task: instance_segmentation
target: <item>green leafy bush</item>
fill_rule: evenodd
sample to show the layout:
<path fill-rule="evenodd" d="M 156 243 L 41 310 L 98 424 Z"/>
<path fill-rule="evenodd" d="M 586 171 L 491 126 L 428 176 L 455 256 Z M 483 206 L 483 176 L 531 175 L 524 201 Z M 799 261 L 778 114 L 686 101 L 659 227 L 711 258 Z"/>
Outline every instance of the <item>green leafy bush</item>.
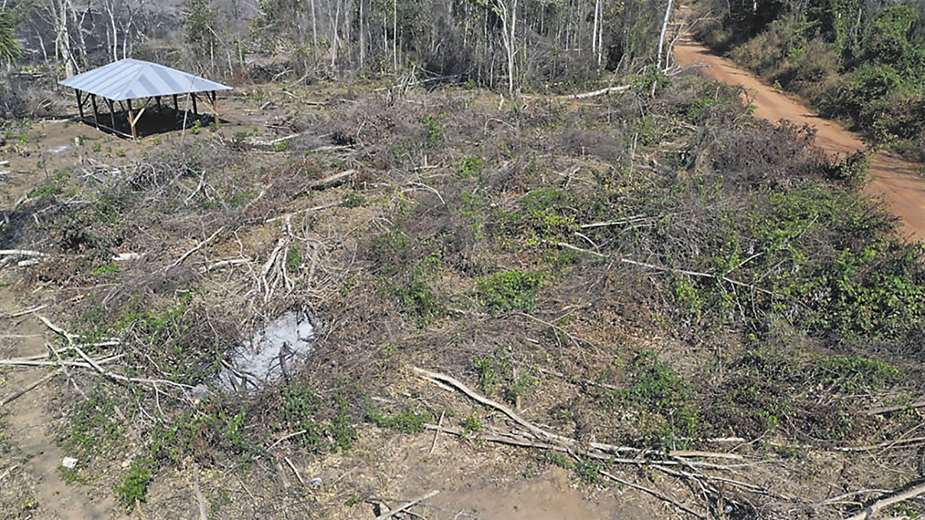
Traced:
<path fill-rule="evenodd" d="M 127 508 L 133 508 L 137 503 L 145 501 L 147 491 L 152 479 L 152 470 L 151 472 L 152 461 L 143 458 L 134 460 L 130 466 L 127 472 L 115 486 L 114 490 L 117 498 L 120 503 Z"/>
<path fill-rule="evenodd" d="M 836 179 L 843 182 L 853 189 L 860 189 L 867 183 L 870 163 L 868 154 L 864 149 L 849 155 L 843 160 L 834 165 L 832 172 L 832 176 Z"/>
<path fill-rule="evenodd" d="M 426 422 L 430 418 L 428 414 L 424 413 L 412 408 L 407 408 L 395 413 L 385 413 L 377 408 L 373 407 L 368 407 L 366 414 L 369 421 L 381 428 L 392 429 L 404 433 L 418 433 L 424 431 Z"/>
<path fill-rule="evenodd" d="M 685 444 L 700 433 L 700 416 L 692 397 L 691 387 L 669 365 L 662 361 L 652 352 L 643 352 L 635 358 L 630 368 L 633 384 L 617 394 L 620 400 L 635 407 L 640 414 L 638 433 L 639 441 L 658 448 L 667 448 Z"/>
<path fill-rule="evenodd" d="M 537 293 L 543 282 L 543 275 L 539 273 L 534 273 L 518 271 L 504 271 L 480 278 L 477 283 L 480 302 L 494 312 L 503 312 L 515 310 L 531 310 L 535 304 Z"/>

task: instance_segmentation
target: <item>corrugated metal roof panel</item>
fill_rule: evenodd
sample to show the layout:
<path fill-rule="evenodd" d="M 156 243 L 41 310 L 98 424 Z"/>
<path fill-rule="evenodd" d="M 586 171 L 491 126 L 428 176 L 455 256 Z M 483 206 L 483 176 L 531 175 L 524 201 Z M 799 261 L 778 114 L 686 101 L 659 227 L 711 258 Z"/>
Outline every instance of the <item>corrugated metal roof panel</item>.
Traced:
<path fill-rule="evenodd" d="M 61 85 L 97 95 L 116 101 L 179 94 L 231 90 L 231 87 L 162 65 L 134 59 L 123 59 L 69 78 L 60 82 Z"/>

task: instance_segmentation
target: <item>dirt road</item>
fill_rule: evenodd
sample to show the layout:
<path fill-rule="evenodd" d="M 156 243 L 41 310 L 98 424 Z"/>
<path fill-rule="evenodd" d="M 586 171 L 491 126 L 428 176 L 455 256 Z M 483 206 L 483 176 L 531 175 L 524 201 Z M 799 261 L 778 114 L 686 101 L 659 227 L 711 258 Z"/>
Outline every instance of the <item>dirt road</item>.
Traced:
<path fill-rule="evenodd" d="M 757 116 L 776 123 L 782 120 L 811 125 L 817 129 L 816 144 L 828 152 L 843 154 L 854 152 L 865 147 L 859 136 L 835 122 L 820 117 L 803 102 L 772 87 L 753 74 L 739 67 L 732 61 L 716 55 L 700 43 L 686 36 L 675 48 L 675 59 L 679 65 L 697 67 L 704 76 L 729 85 L 742 87 L 747 93 Z M 905 236 L 914 240 L 925 241 L 925 177 L 922 173 L 923 165 L 906 161 L 892 154 L 878 153 L 871 157 L 870 182 L 864 190 L 869 194 L 883 199 L 887 208 L 901 220 L 900 232 Z"/>

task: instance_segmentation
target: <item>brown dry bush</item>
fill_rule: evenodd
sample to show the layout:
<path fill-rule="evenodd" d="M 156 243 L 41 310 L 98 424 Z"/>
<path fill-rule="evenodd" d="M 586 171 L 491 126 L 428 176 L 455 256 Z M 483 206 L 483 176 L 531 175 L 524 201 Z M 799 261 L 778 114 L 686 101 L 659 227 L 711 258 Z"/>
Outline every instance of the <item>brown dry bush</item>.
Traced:
<path fill-rule="evenodd" d="M 803 179 L 817 176 L 827 168 L 828 162 L 822 153 L 813 147 L 815 132 L 811 127 L 795 127 L 786 123 L 778 127 L 766 126 L 759 123 L 757 128 L 741 127 L 720 133 L 716 136 L 717 152 L 713 157 L 713 171 L 722 172 L 722 181 L 741 186 L 785 186 L 791 184 L 794 179 Z"/>

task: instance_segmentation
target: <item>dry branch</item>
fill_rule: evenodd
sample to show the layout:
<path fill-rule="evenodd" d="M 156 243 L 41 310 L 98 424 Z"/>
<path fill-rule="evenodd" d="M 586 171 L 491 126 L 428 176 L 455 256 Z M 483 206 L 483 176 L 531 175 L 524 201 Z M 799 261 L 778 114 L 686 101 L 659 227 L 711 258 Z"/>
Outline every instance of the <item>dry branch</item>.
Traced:
<path fill-rule="evenodd" d="M 589 450 L 583 448 L 578 440 L 551 432 L 537 426 L 523 418 L 506 406 L 482 395 L 468 388 L 465 384 L 450 376 L 412 366 L 413 371 L 420 377 L 444 388 L 455 389 L 475 401 L 502 413 L 537 439 L 549 441 L 564 448 L 588 454 Z M 633 454 L 640 457 L 637 461 L 643 463 L 647 462 L 643 457 L 650 455 L 663 455 L 662 453 L 636 448 L 596 442 L 591 442 L 586 445 L 591 449 L 610 454 Z M 679 459 L 687 457 L 710 458 L 717 458 L 743 460 L 741 456 L 733 454 L 698 451 L 670 451 L 667 456 Z M 713 464 L 685 460 L 684 464 L 721 469 L 726 467 Z M 666 461 L 670 463 L 676 461 Z M 620 459 L 611 459 L 616 461 Z"/>
<path fill-rule="evenodd" d="M 748 288 L 769 295 L 774 295 L 774 293 L 760 287 L 733 279 L 728 276 L 690 270 L 671 268 L 631 259 L 604 254 L 591 250 L 575 246 L 566 242 L 555 242 L 554 245 L 571 250 L 604 259 L 613 259 L 622 263 L 650 269 L 662 272 L 668 272 L 695 277 L 708 278 L 724 281 L 733 285 Z"/>
<path fill-rule="evenodd" d="M 616 482 L 638 490 L 648 494 L 668 503 L 689 514 L 697 518 L 706 519 L 707 516 L 699 513 L 685 506 L 676 500 L 664 494 L 650 488 L 621 479 L 610 473 L 604 470 L 599 470 L 600 474 Z"/>
<path fill-rule="evenodd" d="M 903 405 L 898 405 L 873 408 L 866 411 L 866 415 L 881 415 L 921 408 L 925 408 L 925 398 L 924 398 L 917 401 Z"/>
<path fill-rule="evenodd" d="M 62 371 L 61 367 L 25 387 L 11 394 L 0 401 L 0 408 L 1 408 L 18 398 L 32 390 L 51 380 Z"/>
<path fill-rule="evenodd" d="M 24 316 L 36 312 L 45 308 L 49 305 L 43 304 L 27 309 L 7 314 L 0 314 L 0 319 L 12 319 Z"/>
<path fill-rule="evenodd" d="M 440 493 L 440 490 L 434 490 L 424 495 L 410 501 L 387 513 L 382 514 L 375 518 L 378 520 L 386 520 L 402 512 L 407 510 L 421 502 L 427 500 Z"/>
<path fill-rule="evenodd" d="M 201 242 L 191 249 L 185 253 L 166 268 L 164 270 L 168 270 L 178 266 L 186 260 L 190 256 L 205 246 L 217 237 L 226 227 L 222 226 L 206 239 Z"/>
<path fill-rule="evenodd" d="M 870 504 L 861 511 L 845 519 L 846 520 L 865 520 L 872 519 L 880 511 L 891 506 L 917 497 L 921 495 L 925 494 L 925 480 L 917 484 L 895 492 Z"/>

